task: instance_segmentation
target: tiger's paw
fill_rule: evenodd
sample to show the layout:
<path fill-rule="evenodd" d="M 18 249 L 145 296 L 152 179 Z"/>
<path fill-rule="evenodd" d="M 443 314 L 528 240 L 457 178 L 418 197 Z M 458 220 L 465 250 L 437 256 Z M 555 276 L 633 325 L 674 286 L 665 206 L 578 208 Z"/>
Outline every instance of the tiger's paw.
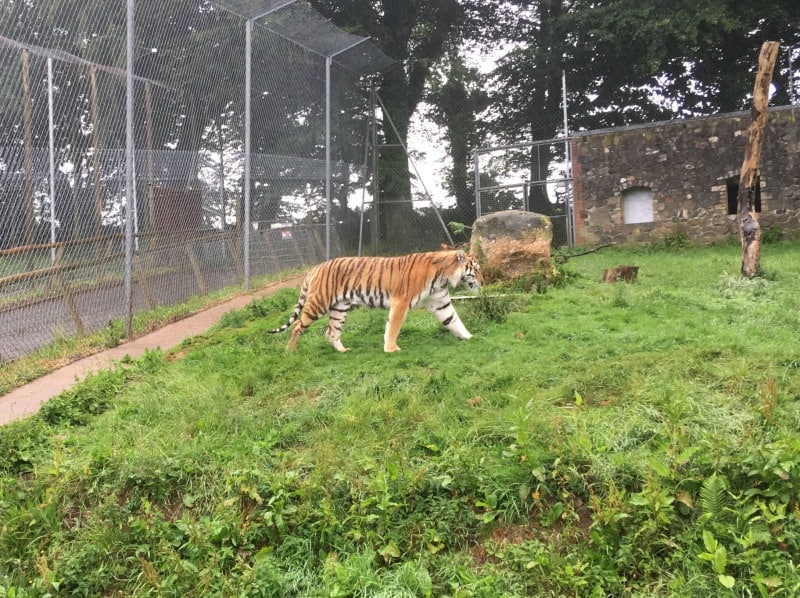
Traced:
<path fill-rule="evenodd" d="M 401 350 L 400 347 L 395 344 L 396 345 L 390 346 L 385 346 L 384 348 L 384 352 L 389 353 L 395 352 L 399 352 Z"/>

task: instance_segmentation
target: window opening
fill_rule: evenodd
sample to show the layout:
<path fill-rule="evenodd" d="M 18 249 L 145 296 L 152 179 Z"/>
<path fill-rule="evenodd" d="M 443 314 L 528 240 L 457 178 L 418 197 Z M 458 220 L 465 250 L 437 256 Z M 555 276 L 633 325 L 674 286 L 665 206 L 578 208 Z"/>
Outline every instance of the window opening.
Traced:
<path fill-rule="evenodd" d="M 728 215 L 736 215 L 738 212 L 738 201 L 739 179 L 735 177 L 727 178 L 726 184 L 727 196 L 727 211 Z M 760 176 L 757 176 L 755 180 L 754 207 L 755 212 L 760 213 L 761 211 L 761 197 Z"/>

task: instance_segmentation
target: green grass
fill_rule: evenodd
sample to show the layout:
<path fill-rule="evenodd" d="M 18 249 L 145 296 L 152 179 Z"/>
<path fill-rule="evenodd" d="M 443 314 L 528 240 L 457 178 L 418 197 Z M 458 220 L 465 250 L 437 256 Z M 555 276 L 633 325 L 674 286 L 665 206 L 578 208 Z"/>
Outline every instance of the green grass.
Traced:
<path fill-rule="evenodd" d="M 459 342 L 424 311 L 412 312 L 400 333 L 400 354 L 382 353 L 384 310 L 357 310 L 348 317 L 343 339 L 350 352 L 337 354 L 324 339 L 321 321 L 304 334 L 294 355 L 283 352 L 287 337 L 265 332 L 285 320 L 297 295 L 288 290 L 227 315 L 218 327 L 165 354 L 157 352 L 89 379 L 46 405 L 38 416 L 0 429 L 0 596 L 87 595 L 246 596 L 795 596 L 800 590 L 796 556 L 800 550 L 800 350 L 800 244 L 766 245 L 761 279 L 739 279 L 739 247 L 608 249 L 568 261 L 561 284 L 544 292 L 457 302 L 458 311 L 475 337 Z M 602 269 L 625 263 L 641 267 L 636 284 L 597 284 Z"/>

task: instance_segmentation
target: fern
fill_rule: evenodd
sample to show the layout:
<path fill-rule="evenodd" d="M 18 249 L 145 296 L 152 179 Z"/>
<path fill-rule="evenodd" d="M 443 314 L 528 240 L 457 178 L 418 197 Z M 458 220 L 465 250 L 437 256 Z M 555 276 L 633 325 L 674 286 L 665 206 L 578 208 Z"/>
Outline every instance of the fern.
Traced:
<path fill-rule="evenodd" d="M 706 479 L 703 484 L 700 491 L 700 504 L 703 517 L 712 521 L 722 521 L 731 512 L 729 511 L 731 499 L 728 489 L 728 483 L 727 478 L 714 472 L 711 476 Z"/>

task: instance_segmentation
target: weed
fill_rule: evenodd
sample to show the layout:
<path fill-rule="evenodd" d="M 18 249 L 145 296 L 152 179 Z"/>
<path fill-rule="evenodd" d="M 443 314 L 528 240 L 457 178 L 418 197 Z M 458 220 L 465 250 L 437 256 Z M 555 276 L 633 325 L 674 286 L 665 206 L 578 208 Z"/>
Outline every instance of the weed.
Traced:
<path fill-rule="evenodd" d="M 509 313 L 518 309 L 520 299 L 512 295 L 488 292 L 484 292 L 474 297 L 470 297 L 469 301 L 463 301 L 464 309 L 459 306 L 459 310 L 463 312 L 464 319 L 486 322 L 502 323 L 506 321 Z"/>
<path fill-rule="evenodd" d="M 779 223 L 776 222 L 765 228 L 762 231 L 762 235 L 761 237 L 762 243 L 766 245 L 775 244 L 781 241 L 783 235 L 781 227 Z"/>
<path fill-rule="evenodd" d="M 122 320 L 111 320 L 106 328 L 102 329 L 105 335 L 104 346 L 108 348 L 112 348 L 118 346 L 121 341 L 125 338 L 125 330 Z"/>

